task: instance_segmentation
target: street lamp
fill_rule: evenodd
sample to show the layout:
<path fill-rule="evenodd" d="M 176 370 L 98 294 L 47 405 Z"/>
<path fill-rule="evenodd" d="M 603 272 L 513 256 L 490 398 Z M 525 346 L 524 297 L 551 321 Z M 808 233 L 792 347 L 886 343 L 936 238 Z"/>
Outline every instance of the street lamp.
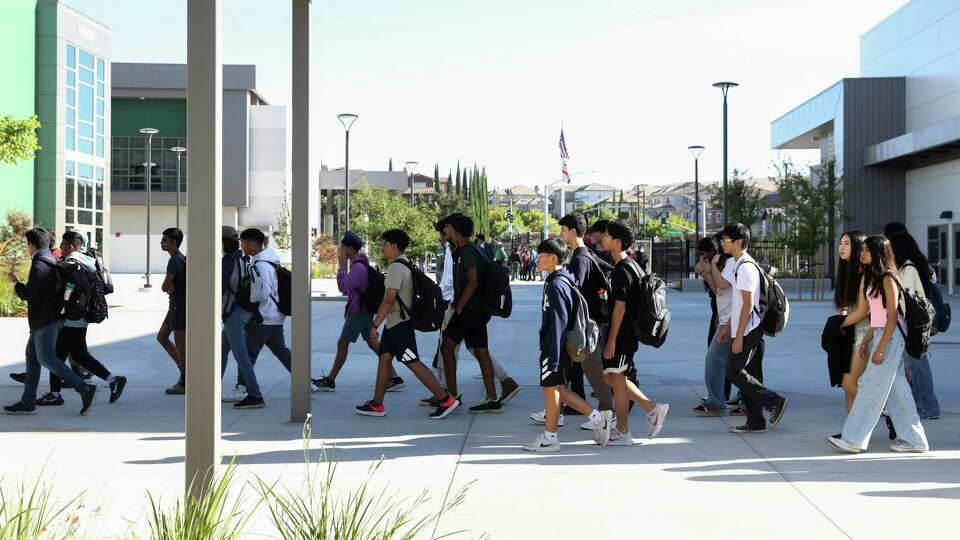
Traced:
<path fill-rule="evenodd" d="M 408 172 L 410 176 L 410 203 L 412 207 L 414 204 L 414 177 L 415 171 L 419 163 L 416 161 L 405 161 L 405 167 Z"/>
<path fill-rule="evenodd" d="M 177 154 L 177 172 L 176 195 L 176 227 L 180 229 L 180 217 L 181 195 L 181 157 L 184 152 L 186 152 L 186 148 L 179 146 L 168 149 Z"/>
<path fill-rule="evenodd" d="M 144 292 L 151 290 L 152 286 L 150 282 L 150 236 L 151 214 L 152 171 L 153 162 L 152 161 L 152 139 L 153 135 L 157 134 L 158 130 L 154 128 L 143 128 L 138 131 L 147 137 L 146 152 L 146 160 L 143 164 L 145 171 L 146 205 L 146 265 L 145 282 L 143 286 L 140 290 Z"/>
<path fill-rule="evenodd" d="M 728 177 L 728 127 L 727 98 L 729 89 L 740 86 L 736 83 L 727 81 L 725 82 L 718 82 L 713 84 L 714 87 L 721 89 L 723 96 L 723 185 L 722 206 L 723 222 L 726 226 L 728 217 L 727 215 L 728 207 L 727 189 Z"/>
<path fill-rule="evenodd" d="M 698 161 L 699 157 L 704 150 L 704 146 L 694 145 L 687 148 L 694 157 L 695 169 L 695 199 L 694 203 L 695 209 L 695 240 L 699 242 L 700 236 L 700 217 L 699 194 Z"/>
<path fill-rule="evenodd" d="M 345 129 L 345 218 L 345 230 L 349 230 L 350 226 L 350 189 L 349 166 L 349 138 L 351 126 L 358 117 L 358 115 L 350 113 L 340 113 L 337 117 Z"/>

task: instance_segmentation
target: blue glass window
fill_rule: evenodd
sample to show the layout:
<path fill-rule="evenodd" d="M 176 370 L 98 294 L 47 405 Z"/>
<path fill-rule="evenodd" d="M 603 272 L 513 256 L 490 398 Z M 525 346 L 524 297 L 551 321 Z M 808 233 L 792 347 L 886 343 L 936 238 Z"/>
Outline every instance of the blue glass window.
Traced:
<path fill-rule="evenodd" d="M 96 180 L 100 181 L 101 183 L 104 179 L 104 168 L 102 167 L 96 167 Z"/>
<path fill-rule="evenodd" d="M 83 68 L 79 70 L 80 74 L 80 78 L 81 82 L 88 84 L 92 86 L 94 83 L 94 76 L 93 71 Z"/>
<path fill-rule="evenodd" d="M 84 122 L 79 122 L 79 136 L 87 138 L 93 138 L 93 124 L 88 123 Z"/>
<path fill-rule="evenodd" d="M 97 97 L 101 98 L 105 97 L 104 94 L 105 90 L 105 86 L 103 82 L 98 82 L 96 86 Z"/>
<path fill-rule="evenodd" d="M 69 161 L 65 161 L 65 169 L 66 175 L 70 175 L 70 176 L 74 175 L 74 163 L 75 162 L 67 160 Z"/>
<path fill-rule="evenodd" d="M 67 93 L 67 105 L 70 106 L 75 106 L 76 98 L 76 91 L 68 88 Z"/>
<path fill-rule="evenodd" d="M 76 78 L 75 71 L 71 70 L 67 70 L 67 86 L 70 87 L 75 87 L 76 85 Z"/>
<path fill-rule="evenodd" d="M 94 155 L 93 142 L 90 140 L 81 138 L 77 143 L 79 151 L 90 155 Z"/>
<path fill-rule="evenodd" d="M 96 114 L 101 116 L 105 114 L 104 111 L 104 100 L 100 99 L 98 99 L 96 103 Z"/>
<path fill-rule="evenodd" d="M 66 149 L 71 150 L 75 150 L 75 129 L 69 126 L 66 130 Z"/>
<path fill-rule="evenodd" d="M 76 126 L 76 116 L 75 109 L 71 108 L 66 108 L 66 124 L 69 126 Z"/>
<path fill-rule="evenodd" d="M 96 138 L 96 155 L 100 157 L 104 157 L 104 138 L 98 135 Z"/>
<path fill-rule="evenodd" d="M 67 177 L 65 183 L 65 206 L 70 207 L 75 206 L 75 179 Z"/>
<path fill-rule="evenodd" d="M 97 81 L 105 81 L 105 64 L 104 60 L 97 58 Z"/>
<path fill-rule="evenodd" d="M 94 113 L 93 112 L 94 100 L 92 87 L 82 86 L 79 89 L 79 116 L 81 120 L 92 122 Z"/>
<path fill-rule="evenodd" d="M 104 132 L 104 120 L 102 117 L 98 117 L 96 121 L 96 133 L 99 134 L 103 134 Z"/>
<path fill-rule="evenodd" d="M 76 68 L 76 49 L 71 45 L 67 44 L 66 53 L 67 58 L 66 59 L 68 68 Z"/>
<path fill-rule="evenodd" d="M 94 56 L 90 53 L 81 49 L 80 52 L 80 65 L 87 68 L 94 69 Z"/>
<path fill-rule="evenodd" d="M 78 166 L 78 174 L 81 178 L 85 178 L 89 179 L 93 178 L 93 166 L 86 164 L 80 163 Z"/>

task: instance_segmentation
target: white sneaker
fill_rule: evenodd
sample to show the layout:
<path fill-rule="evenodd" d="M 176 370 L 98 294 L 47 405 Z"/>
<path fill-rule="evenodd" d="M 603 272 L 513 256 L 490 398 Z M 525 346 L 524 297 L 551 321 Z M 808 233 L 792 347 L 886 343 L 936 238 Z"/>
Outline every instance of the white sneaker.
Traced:
<path fill-rule="evenodd" d="M 928 448 L 916 447 L 910 445 L 903 441 L 898 439 L 890 448 L 893 452 L 902 453 L 926 453 L 928 450 Z"/>
<path fill-rule="evenodd" d="M 589 419 L 585 422 L 579 425 L 579 429 L 586 431 L 594 431 L 594 425 Z M 611 411 L 611 415 L 610 422 L 611 426 L 616 426 L 616 416 L 613 416 Z"/>
<path fill-rule="evenodd" d="M 857 454 L 861 453 L 862 449 L 852 445 L 841 438 L 832 437 L 828 437 L 828 441 L 835 446 L 841 450 L 848 453 Z"/>
<path fill-rule="evenodd" d="M 320 391 L 319 387 L 311 382 L 310 387 L 310 392 L 312 393 L 316 393 Z"/>
<path fill-rule="evenodd" d="M 631 432 L 621 433 L 616 428 L 612 428 L 610 434 L 607 446 L 633 446 L 635 443 Z"/>
<path fill-rule="evenodd" d="M 610 439 L 611 431 L 613 428 L 612 419 L 613 415 L 612 411 L 601 411 L 602 420 L 600 424 L 593 424 L 592 427 L 594 434 L 593 441 L 600 446 L 606 446 Z"/>
<path fill-rule="evenodd" d="M 223 392 L 221 401 L 224 403 L 236 403 L 242 401 L 246 397 L 247 393 L 245 387 L 241 385 L 235 385 L 234 387 Z"/>
<path fill-rule="evenodd" d="M 541 410 L 541 411 L 529 414 L 529 418 L 534 422 L 540 424 L 546 424 L 545 410 Z M 558 421 L 558 426 L 563 428 L 564 424 L 564 415 L 560 414 Z M 593 429 L 592 427 L 589 429 Z"/>
<path fill-rule="evenodd" d="M 647 419 L 649 424 L 648 439 L 651 439 L 657 436 L 661 430 L 665 419 L 669 410 L 669 404 L 657 404 L 654 409 L 647 413 Z"/>
<path fill-rule="evenodd" d="M 544 435 L 541 433 L 532 443 L 523 446 L 523 450 L 531 452 L 559 452 L 561 448 L 558 440 L 551 442 L 546 441 Z"/>

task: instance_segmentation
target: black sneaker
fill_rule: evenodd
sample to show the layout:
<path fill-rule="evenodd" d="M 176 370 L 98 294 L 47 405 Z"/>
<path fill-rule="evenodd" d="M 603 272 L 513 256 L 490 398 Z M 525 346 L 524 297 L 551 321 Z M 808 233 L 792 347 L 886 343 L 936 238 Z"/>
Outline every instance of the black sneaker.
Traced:
<path fill-rule="evenodd" d="M 442 400 L 438 400 L 432 396 L 422 399 L 418 403 L 422 406 L 426 406 L 432 408 L 436 408 L 440 406 Z M 455 398 L 462 405 L 462 394 L 458 394 Z"/>
<path fill-rule="evenodd" d="M 88 385 L 88 387 L 80 392 L 82 400 L 82 407 L 80 413 L 82 417 L 88 412 L 92 405 L 99 390 L 99 387 L 95 385 Z"/>
<path fill-rule="evenodd" d="M 388 382 L 387 386 L 385 391 L 390 392 L 395 392 L 400 390 L 405 387 L 405 383 L 401 377 L 392 377 Z"/>
<path fill-rule="evenodd" d="M 445 399 L 441 400 L 436 410 L 427 416 L 431 419 L 442 419 L 446 417 L 460 406 L 460 401 L 456 398 L 449 394 Z"/>
<path fill-rule="evenodd" d="M 59 393 L 48 392 L 35 402 L 35 405 L 40 406 L 59 406 L 64 404 L 64 401 L 62 397 Z"/>
<path fill-rule="evenodd" d="M 25 384 L 26 374 L 25 372 L 22 372 L 18 373 L 10 373 L 9 376 L 11 379 L 22 384 Z"/>
<path fill-rule="evenodd" d="M 17 415 L 28 415 L 35 414 L 36 410 L 35 405 L 31 404 L 26 404 L 22 401 L 18 401 L 18 402 L 12 405 L 4 407 L 4 411 L 8 414 Z"/>
<path fill-rule="evenodd" d="M 382 404 L 378 405 L 374 404 L 372 401 L 368 401 L 363 404 L 355 407 L 355 412 L 360 415 L 368 416 L 381 417 L 386 416 L 385 408 Z"/>
<path fill-rule="evenodd" d="M 117 376 L 114 380 L 109 386 L 110 390 L 110 394 L 109 403 L 115 403 L 121 396 L 127 382 L 127 378 L 122 376 Z"/>
<path fill-rule="evenodd" d="M 891 418 L 888 414 L 884 414 L 885 421 L 888 429 L 888 436 L 889 440 L 897 440 L 897 433 Z"/>
<path fill-rule="evenodd" d="M 740 426 L 731 428 L 728 430 L 732 433 L 765 433 L 768 429 L 765 427 L 752 427 L 745 424 Z"/>
<path fill-rule="evenodd" d="M 503 412 L 502 410 L 503 404 L 498 400 L 493 400 L 486 398 L 481 404 L 470 407 L 469 411 L 473 413 L 490 413 L 499 414 Z"/>
<path fill-rule="evenodd" d="M 262 397 L 254 397 L 248 394 L 244 399 L 238 402 L 233 405 L 235 409 L 253 409 L 262 408 L 266 405 Z"/>
<path fill-rule="evenodd" d="M 787 405 L 787 401 L 786 398 L 781 397 L 776 405 L 771 409 L 768 421 L 768 429 L 772 429 L 776 427 L 782 419 L 784 411 Z"/>
<path fill-rule="evenodd" d="M 317 387 L 318 391 L 323 392 L 334 392 L 336 387 L 334 380 L 327 377 L 320 377 L 322 378 L 312 380 L 313 384 Z M 389 388 L 389 382 L 388 385 Z"/>

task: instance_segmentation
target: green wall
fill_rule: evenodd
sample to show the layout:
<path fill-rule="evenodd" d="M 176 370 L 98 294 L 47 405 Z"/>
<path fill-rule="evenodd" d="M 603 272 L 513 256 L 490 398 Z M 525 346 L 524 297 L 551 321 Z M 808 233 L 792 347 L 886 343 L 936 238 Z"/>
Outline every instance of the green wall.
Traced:
<path fill-rule="evenodd" d="M 32 116 L 35 112 L 35 77 L 36 35 L 35 20 L 36 0 L 14 0 L 0 2 L 0 52 L 0 71 L 3 75 L 3 82 L 0 86 L 0 117 L 8 115 L 20 118 Z M 27 160 L 14 165 L 0 164 L 0 220 L 4 220 L 7 209 L 17 209 L 33 215 L 34 180 L 34 160 Z"/>
<path fill-rule="evenodd" d="M 113 98 L 111 104 L 111 127 L 113 136 L 140 136 L 139 129 L 146 127 L 158 128 L 160 137 L 185 137 L 187 132 L 186 123 L 186 101 L 182 99 L 148 99 L 144 100 L 127 98 Z"/>

